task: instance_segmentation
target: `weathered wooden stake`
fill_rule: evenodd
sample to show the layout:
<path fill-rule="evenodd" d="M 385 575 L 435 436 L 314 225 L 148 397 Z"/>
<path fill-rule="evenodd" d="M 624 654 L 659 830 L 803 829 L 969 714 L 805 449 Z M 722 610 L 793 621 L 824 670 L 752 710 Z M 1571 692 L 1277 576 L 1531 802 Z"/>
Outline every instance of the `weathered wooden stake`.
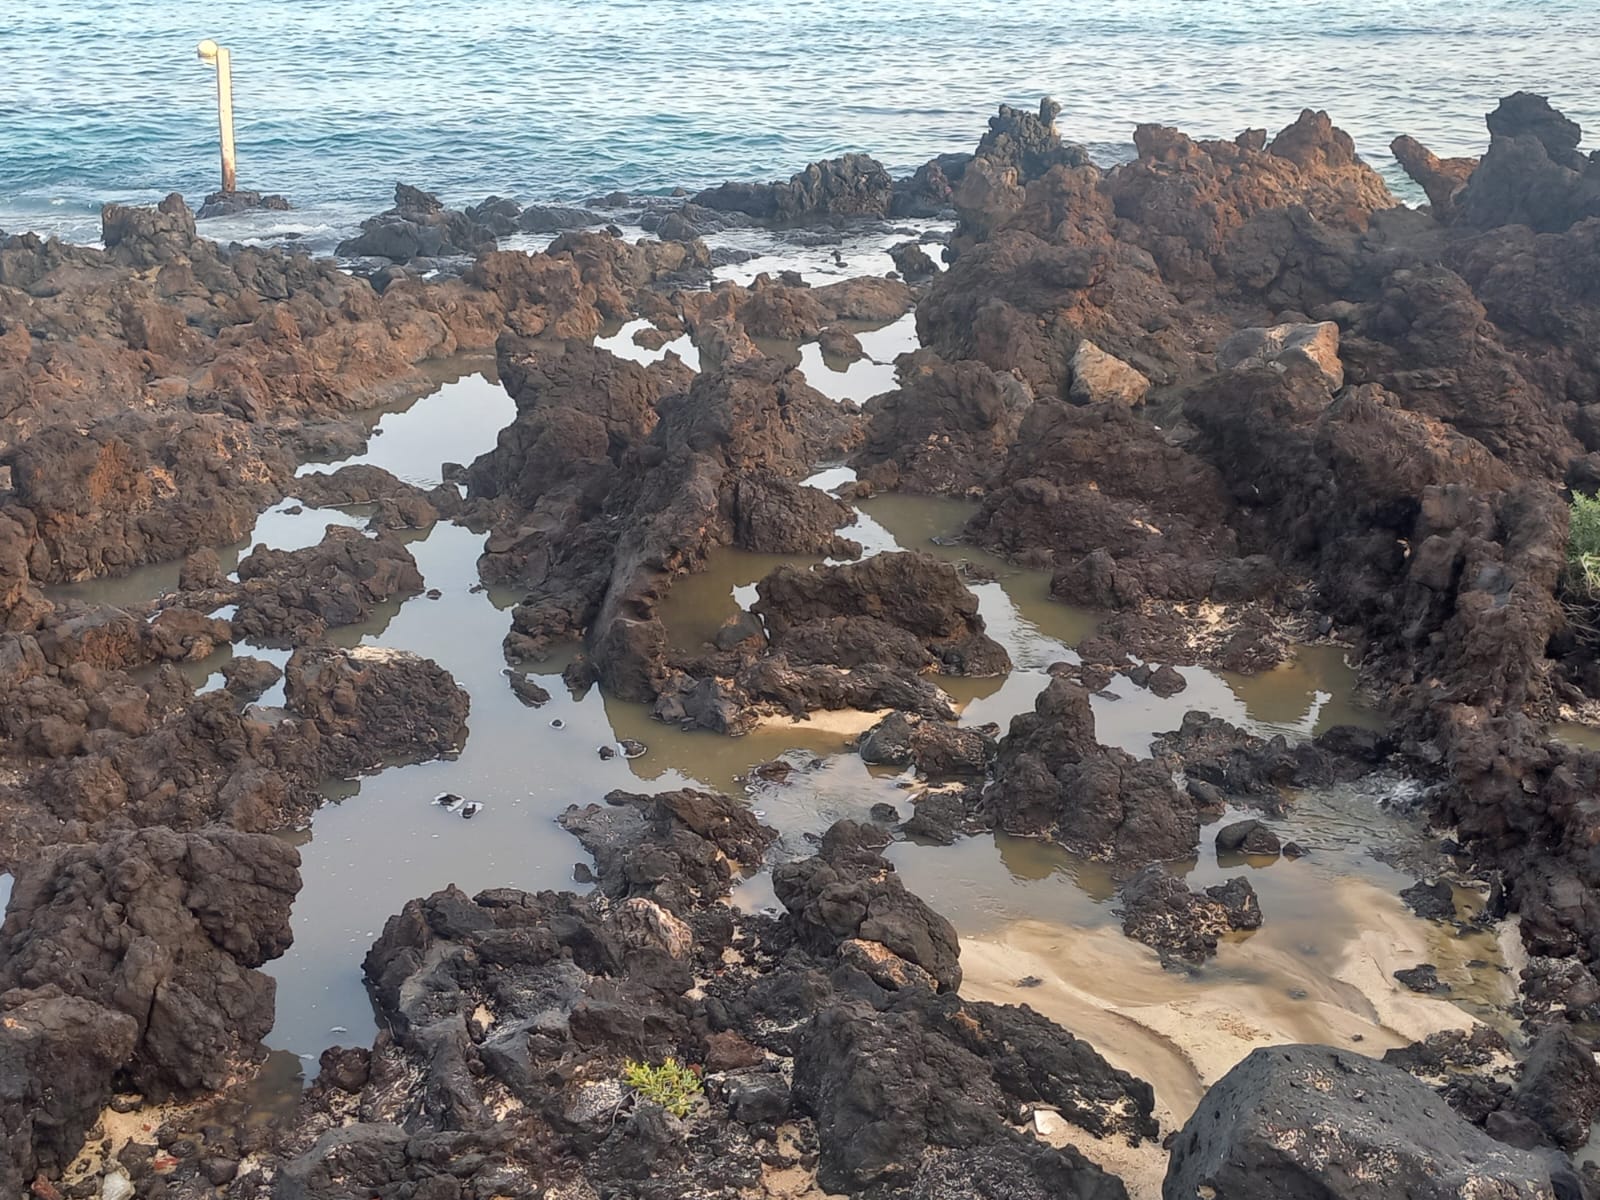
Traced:
<path fill-rule="evenodd" d="M 227 194 L 236 191 L 236 168 L 231 80 L 231 52 L 209 38 L 199 43 L 197 53 L 201 60 L 213 65 L 216 69 L 221 155 L 222 191 Z"/>

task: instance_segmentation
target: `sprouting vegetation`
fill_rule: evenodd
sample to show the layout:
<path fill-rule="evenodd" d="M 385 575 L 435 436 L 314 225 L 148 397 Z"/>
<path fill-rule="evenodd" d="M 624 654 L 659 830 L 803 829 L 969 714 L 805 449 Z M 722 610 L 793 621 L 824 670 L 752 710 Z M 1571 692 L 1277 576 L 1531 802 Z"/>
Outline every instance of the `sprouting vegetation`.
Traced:
<path fill-rule="evenodd" d="M 702 1079 L 694 1068 L 680 1063 L 676 1058 L 668 1057 L 660 1066 L 652 1066 L 646 1063 L 630 1060 L 625 1063 L 622 1078 L 623 1083 L 638 1095 L 659 1105 L 676 1117 L 683 1118 L 691 1112 L 703 1091 Z"/>
<path fill-rule="evenodd" d="M 1586 495 L 1575 492 L 1570 508 L 1570 521 L 1567 553 L 1568 563 L 1568 589 L 1587 599 L 1600 599 L 1600 495 Z"/>

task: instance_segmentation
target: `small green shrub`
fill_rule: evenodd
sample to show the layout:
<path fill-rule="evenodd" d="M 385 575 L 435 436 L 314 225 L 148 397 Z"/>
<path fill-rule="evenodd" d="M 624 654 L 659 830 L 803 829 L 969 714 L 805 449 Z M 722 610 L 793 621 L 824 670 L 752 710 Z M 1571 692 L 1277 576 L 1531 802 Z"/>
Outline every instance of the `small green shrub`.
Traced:
<path fill-rule="evenodd" d="M 1575 493 L 1570 508 L 1570 521 L 1567 553 L 1568 561 L 1568 582 L 1572 589 L 1589 598 L 1600 598 L 1600 497 Z"/>
<path fill-rule="evenodd" d="M 669 1057 L 659 1067 L 632 1060 L 625 1062 L 622 1078 L 624 1084 L 640 1096 L 660 1105 L 675 1117 L 685 1118 L 694 1107 L 703 1090 L 703 1083 L 694 1068 L 680 1064 L 676 1058 Z"/>

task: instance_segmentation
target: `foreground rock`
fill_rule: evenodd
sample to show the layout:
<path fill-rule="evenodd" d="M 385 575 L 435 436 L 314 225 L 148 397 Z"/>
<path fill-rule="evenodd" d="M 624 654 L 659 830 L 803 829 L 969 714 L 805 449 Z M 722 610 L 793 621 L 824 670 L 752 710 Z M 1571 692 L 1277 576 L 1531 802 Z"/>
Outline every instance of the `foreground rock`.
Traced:
<path fill-rule="evenodd" d="M 190 834 L 152 829 L 116 836 L 101 845 L 61 849 L 18 877 L 0 934 L 0 1188 L 18 1195 L 38 1172 L 58 1177 L 118 1085 L 157 1100 L 218 1090 L 261 1051 L 259 1041 L 273 1026 L 274 981 L 256 969 L 290 946 L 289 908 L 300 885 L 297 850 L 275 837 L 224 831 Z"/>
<path fill-rule="evenodd" d="M 1027 1106 L 1045 1106 L 1088 1135 L 1137 1141 L 1157 1135 L 1149 1086 L 1108 1066 L 1093 1049 L 1027 1009 L 965 1002 L 946 988 L 959 978 L 954 931 L 903 888 L 857 827 L 840 825 L 824 837 L 821 857 L 780 867 L 789 914 L 777 919 L 743 917 L 723 903 L 731 877 L 772 839 L 738 802 L 704 792 L 618 797 L 565 818 L 595 853 L 603 887 L 589 896 L 494 889 L 471 898 L 454 887 L 411 902 L 387 924 L 364 964 L 386 1030 L 369 1050 L 331 1050 L 291 1124 L 239 1164 L 233 1193 L 299 1197 L 402 1196 L 436 1190 L 471 1196 L 608 1195 L 652 1198 L 790 1194 L 797 1187 L 886 1199 L 955 1194 L 1001 1198 L 1125 1200 L 1123 1184 L 1072 1149 L 1054 1149 L 1016 1132 L 1015 1116 Z M 668 1055 L 693 1065 L 698 1081 L 669 1111 L 621 1082 L 625 1062 L 661 1063 Z M 165 1178 L 169 1194 L 208 1194 L 203 1163 L 181 1157 Z M 184 1143 L 185 1130 L 168 1126 L 168 1144 Z"/>
<path fill-rule="evenodd" d="M 1506 1147 L 1458 1117 L 1436 1094 L 1403 1071 L 1349 1052 L 1320 1046 L 1283 1046 L 1255 1050 L 1209 1090 L 1174 1142 L 1162 1194 L 1165 1200 L 1193 1200 L 1208 1196 L 1244 1200 L 1384 1200 L 1400 1194 L 1420 1200 L 1455 1200 L 1468 1195 L 1520 1200 L 1547 1200 L 1582 1195 L 1575 1173 L 1565 1162 Z"/>

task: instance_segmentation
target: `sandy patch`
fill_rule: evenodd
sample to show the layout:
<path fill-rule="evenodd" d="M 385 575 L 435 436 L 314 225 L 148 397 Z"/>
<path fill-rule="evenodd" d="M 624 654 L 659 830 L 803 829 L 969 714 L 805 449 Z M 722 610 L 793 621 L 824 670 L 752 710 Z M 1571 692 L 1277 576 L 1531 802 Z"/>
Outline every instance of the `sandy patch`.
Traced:
<path fill-rule="evenodd" d="M 1161 1187 L 1167 1167 L 1168 1154 L 1157 1141 L 1146 1140 L 1138 1146 L 1131 1146 L 1125 1140 L 1114 1138 L 1100 1139 L 1069 1123 L 1051 1110 L 1036 1110 L 1034 1118 L 1034 1129 L 1040 1140 L 1056 1147 L 1072 1146 L 1092 1162 L 1123 1180 L 1131 1200 L 1161 1200 Z"/>
<path fill-rule="evenodd" d="M 890 709 L 870 711 L 850 709 L 820 710 L 798 720 L 785 716 L 775 716 L 764 719 L 756 728 L 761 731 L 778 730 L 787 733 L 807 731 L 853 737 L 865 732 L 889 714 Z"/>
<path fill-rule="evenodd" d="M 1315 1041 L 1375 1056 L 1443 1029 L 1471 1029 L 1474 1018 L 1448 1001 L 1406 992 L 1389 973 L 1430 958 L 1429 928 L 1406 912 L 1396 898 L 1364 880 L 1344 879 L 1328 883 L 1340 903 L 1360 913 L 1363 925 L 1335 953 L 1306 957 L 1292 951 L 1293 934 L 1278 941 L 1261 935 L 1223 943 L 1215 963 L 1196 975 L 1162 969 L 1155 953 L 1110 927 L 1082 929 L 1029 920 L 1013 922 L 992 933 L 962 936 L 963 995 L 971 999 L 1028 1005 L 1094 1045 L 1113 1064 L 1153 1084 L 1157 1116 L 1166 1130 L 1180 1126 L 1206 1089 L 1255 1047 Z M 1018 987 L 1018 980 L 1032 976 L 1038 986 Z"/>
<path fill-rule="evenodd" d="M 92 1176 L 98 1176 L 107 1160 L 115 1156 L 131 1141 L 154 1146 L 159 1128 L 167 1119 L 182 1110 L 182 1105 L 149 1105 L 124 1113 L 107 1107 L 87 1134 L 79 1154 L 68 1166 L 62 1177 L 63 1183 L 70 1185 Z"/>

